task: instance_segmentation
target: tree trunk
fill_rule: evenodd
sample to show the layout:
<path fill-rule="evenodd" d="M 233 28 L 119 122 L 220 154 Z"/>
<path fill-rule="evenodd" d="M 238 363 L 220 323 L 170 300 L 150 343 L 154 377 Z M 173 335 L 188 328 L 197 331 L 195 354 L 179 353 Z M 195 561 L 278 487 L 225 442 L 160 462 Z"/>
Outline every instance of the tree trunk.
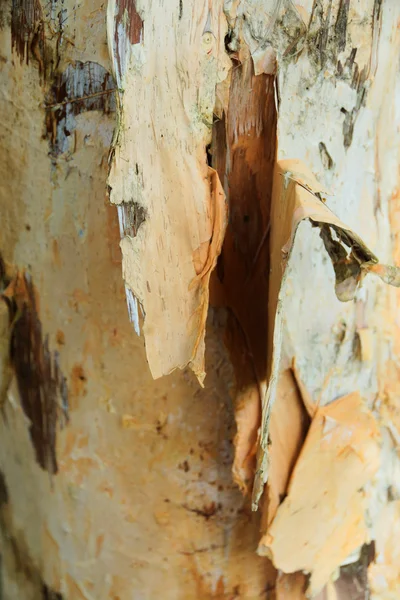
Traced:
<path fill-rule="evenodd" d="M 399 265 L 400 8 L 394 0 L 279 0 L 203 1 L 75 0 L 6 0 L 0 8 L 1 115 L 0 206 L 0 413 L 0 599 L 126 600 L 235 599 L 392 600 L 400 595 L 399 536 L 400 510 L 398 382 L 400 349 L 398 325 Z"/>

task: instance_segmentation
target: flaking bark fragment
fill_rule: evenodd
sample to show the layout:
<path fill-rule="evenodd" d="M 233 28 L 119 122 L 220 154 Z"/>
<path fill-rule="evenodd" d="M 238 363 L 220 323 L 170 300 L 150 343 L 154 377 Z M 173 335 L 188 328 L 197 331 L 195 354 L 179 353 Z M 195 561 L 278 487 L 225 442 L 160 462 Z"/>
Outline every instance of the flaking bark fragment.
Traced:
<path fill-rule="evenodd" d="M 335 291 L 338 299 L 344 302 L 353 300 L 356 292 L 360 286 L 365 275 L 371 272 L 392 285 L 400 285 L 400 270 L 396 267 L 390 267 L 380 264 L 377 257 L 370 251 L 361 238 L 336 217 L 323 200 L 326 193 L 309 170 L 299 161 L 284 160 L 278 162 L 274 180 L 272 230 L 272 266 L 270 284 L 270 317 L 269 346 L 271 370 L 266 395 L 263 402 L 262 427 L 257 463 L 257 470 L 253 492 L 253 508 L 256 509 L 265 484 L 268 478 L 269 462 L 268 454 L 269 424 L 272 407 L 275 401 L 282 349 L 282 327 L 285 309 L 284 304 L 286 293 L 285 284 L 288 265 L 290 261 L 298 226 L 302 220 L 309 219 L 313 225 L 321 229 L 321 236 L 332 262 L 335 273 Z M 332 239 L 333 232 L 337 239 Z"/>
<path fill-rule="evenodd" d="M 218 175 L 207 165 L 206 148 L 209 143 L 216 97 L 216 84 L 227 76 L 231 63 L 218 41 L 225 38 L 226 25 L 221 6 L 217 4 L 205 12 L 200 5 L 196 5 L 189 26 L 183 11 L 181 20 L 176 6 L 168 5 L 168 10 L 160 0 L 154 5 L 141 7 L 139 16 L 134 2 L 118 3 L 110 2 L 108 10 L 108 43 L 119 88 L 119 128 L 109 176 L 110 201 L 118 206 L 123 260 L 123 277 L 125 281 L 130 315 L 138 331 L 138 303 L 142 307 L 144 315 L 143 331 L 150 370 L 155 378 L 189 364 L 202 384 L 204 377 L 204 337 L 209 295 L 209 279 L 221 249 L 227 219 L 225 197 Z M 129 204 L 146 217 L 131 235 L 127 229 Z M 156 47 L 161 49 L 155 61 L 149 59 Z"/>
<path fill-rule="evenodd" d="M 311 574 L 308 593 L 312 596 L 320 591 L 343 561 L 369 539 L 364 515 L 363 488 L 376 472 L 380 464 L 379 431 L 377 423 L 371 412 L 365 407 L 359 393 L 353 393 L 317 410 L 290 481 L 287 496 L 278 509 L 276 516 L 266 535 L 261 539 L 258 553 L 270 555 L 276 567 L 287 573 L 303 571 Z"/>

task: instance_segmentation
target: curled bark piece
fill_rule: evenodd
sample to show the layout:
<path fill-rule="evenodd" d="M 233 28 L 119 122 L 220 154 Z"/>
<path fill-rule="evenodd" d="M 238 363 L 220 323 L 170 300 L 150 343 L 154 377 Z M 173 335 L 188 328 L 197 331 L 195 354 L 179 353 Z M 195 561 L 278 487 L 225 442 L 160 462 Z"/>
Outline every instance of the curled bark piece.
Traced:
<path fill-rule="evenodd" d="M 335 273 L 335 291 L 339 301 L 351 301 L 367 272 L 372 272 L 388 283 L 396 286 L 400 284 L 400 270 L 395 267 L 389 267 L 379 264 L 378 259 L 358 235 L 340 220 L 328 207 L 325 202 L 326 191 L 321 187 L 307 167 L 298 160 L 283 160 L 278 162 L 274 178 L 271 224 L 271 268 L 269 300 L 270 322 L 268 348 L 271 370 L 266 395 L 263 402 L 262 426 L 253 493 L 253 509 L 256 510 L 265 484 L 268 478 L 268 452 L 269 424 L 271 409 L 275 399 L 280 366 L 282 339 L 282 325 L 284 314 L 285 284 L 288 268 L 293 250 L 297 228 L 302 220 L 309 219 L 314 227 L 320 227 L 320 234 L 332 263 Z"/>
<path fill-rule="evenodd" d="M 364 405 L 359 393 L 355 392 L 317 410 L 302 450 L 290 480 L 287 497 L 280 506 L 268 532 L 261 540 L 258 552 L 270 556 L 275 566 L 287 573 L 303 571 L 311 574 L 309 589 L 310 596 L 319 592 L 328 581 L 331 575 L 348 556 L 367 541 L 368 533 L 364 518 L 363 488 L 378 470 L 380 462 L 380 436 L 378 426 L 372 414 Z"/>

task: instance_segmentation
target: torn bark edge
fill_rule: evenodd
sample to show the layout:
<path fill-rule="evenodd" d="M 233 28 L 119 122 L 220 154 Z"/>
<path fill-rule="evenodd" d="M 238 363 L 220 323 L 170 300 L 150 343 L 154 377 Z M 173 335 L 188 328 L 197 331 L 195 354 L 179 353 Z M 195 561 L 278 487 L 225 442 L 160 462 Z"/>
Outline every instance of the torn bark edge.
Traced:
<path fill-rule="evenodd" d="M 269 463 L 269 426 L 271 410 L 276 398 L 276 392 L 279 373 L 283 334 L 283 306 L 286 290 L 287 268 L 292 255 L 297 230 L 301 221 L 307 219 L 321 230 L 321 237 L 332 262 L 335 273 L 335 292 L 340 301 L 349 301 L 353 299 L 366 274 L 371 273 L 378 276 L 383 282 L 400 288 L 400 267 L 381 265 L 378 259 L 365 244 L 362 239 L 339 219 L 325 204 L 326 200 L 322 195 L 324 191 L 308 168 L 300 161 L 287 159 L 278 162 L 274 180 L 274 190 L 273 197 L 284 195 L 291 206 L 291 232 L 288 240 L 281 249 L 282 257 L 282 272 L 275 312 L 272 342 L 272 355 L 270 376 L 263 404 L 260 442 L 257 454 L 257 464 L 252 497 L 252 510 L 256 511 L 266 483 L 268 479 Z M 332 232 L 336 235 L 337 239 L 333 239 Z M 294 195 L 290 203 L 290 194 Z"/>
<path fill-rule="evenodd" d="M 351 564 L 358 560 L 360 547 L 369 540 L 365 518 L 365 509 L 362 490 L 375 474 L 381 462 L 381 437 L 378 423 L 371 411 L 367 409 L 359 393 L 354 391 L 317 410 L 292 473 L 287 490 L 287 496 L 280 505 L 273 521 L 261 539 L 257 554 L 269 557 L 277 568 L 289 573 L 301 570 L 310 574 L 309 598 L 318 593 L 340 566 Z M 323 477 L 314 490 L 310 486 L 316 471 Z M 335 495 L 348 498 L 349 502 L 336 503 Z M 354 505 L 349 498 L 362 494 Z M 296 540 L 292 539 L 291 531 L 297 531 Z M 341 511 L 343 520 L 335 516 L 337 511 Z M 335 470 L 336 461 L 340 461 L 340 468 Z M 348 528 L 351 524 L 351 535 Z M 288 552 L 283 551 L 286 545 Z"/>
<path fill-rule="evenodd" d="M 205 325 L 208 311 L 209 297 L 209 281 L 211 272 L 214 268 L 221 249 L 227 222 L 226 214 L 225 195 L 216 172 L 209 167 L 208 173 L 211 190 L 211 205 L 208 209 L 212 213 L 213 221 L 207 256 L 202 271 L 195 276 L 189 287 L 189 291 L 195 288 L 196 306 L 193 316 L 189 319 L 188 326 L 191 332 L 189 348 L 189 352 L 185 352 L 185 361 L 172 361 L 173 366 L 169 365 L 160 373 L 153 374 L 154 378 L 169 374 L 178 367 L 182 369 L 188 366 L 193 370 L 202 386 L 205 377 L 204 362 L 204 349 Z M 123 106 L 124 76 L 126 68 L 127 57 L 133 48 L 139 47 L 143 44 L 144 28 L 144 20 L 137 10 L 135 0 L 109 0 L 107 8 L 107 36 L 109 52 L 112 66 L 118 84 L 117 103 L 117 126 L 115 131 L 108 163 L 111 171 L 115 149 L 119 144 L 121 122 L 123 118 Z M 136 334 L 140 336 L 139 305 L 141 309 L 143 318 L 146 319 L 146 301 L 138 296 L 132 284 L 125 281 L 125 289 L 129 318 L 133 324 Z M 125 230 L 124 225 L 125 217 L 124 212 L 126 204 L 132 204 L 123 202 L 117 205 L 118 215 L 121 234 L 121 241 L 128 234 Z M 220 210 L 220 194 L 223 198 L 224 210 Z M 150 370 L 153 371 L 151 362 L 148 357 Z M 204 155 L 206 158 L 206 145 L 204 145 Z M 222 231 L 217 231 L 218 227 L 222 227 Z M 191 347 L 194 337 L 193 350 Z M 121 61 L 122 55 L 126 57 Z"/>
<path fill-rule="evenodd" d="M 221 184 L 217 171 L 208 166 L 208 173 L 210 188 L 210 193 L 212 216 L 212 233 L 209 242 L 207 257 L 201 272 L 193 279 L 189 286 L 189 290 L 198 284 L 200 297 L 199 306 L 200 318 L 197 326 L 198 334 L 194 346 L 191 359 L 188 364 L 195 374 L 201 386 L 204 387 L 205 372 L 204 365 L 204 349 L 201 363 L 203 368 L 199 369 L 195 366 L 195 358 L 201 347 L 204 343 L 205 335 L 206 322 L 209 304 L 209 296 L 210 292 L 209 287 L 211 274 L 215 267 L 221 251 L 228 220 L 228 208 L 224 191 Z"/>
<path fill-rule="evenodd" d="M 199 368 L 196 358 L 199 352 L 205 352 L 200 348 L 204 345 L 206 321 L 208 312 L 210 276 L 215 267 L 222 247 L 228 220 L 228 208 L 224 192 L 217 171 L 208 166 L 208 175 L 210 190 L 210 203 L 212 226 L 212 230 L 206 258 L 200 272 L 190 281 L 189 291 L 197 287 L 199 299 L 198 306 L 193 317 L 193 322 L 188 325 L 196 329 L 197 333 L 191 356 L 187 362 L 181 365 L 177 364 L 171 369 L 170 373 L 177 368 L 184 369 L 187 365 L 192 369 L 199 381 L 200 385 L 204 387 L 205 372 L 203 355 Z M 142 215 L 140 219 L 137 218 L 137 212 L 144 209 L 138 205 L 134 204 L 134 210 L 127 210 L 133 204 L 124 202 L 117 205 L 121 240 L 128 234 L 127 229 L 132 226 L 132 218 L 136 225 L 131 237 L 135 236 L 142 222 L 146 221 L 146 215 Z M 125 281 L 125 289 L 129 318 L 133 324 L 136 334 L 140 337 L 139 305 L 144 319 L 146 315 L 145 308 L 135 295 L 129 285 Z"/>

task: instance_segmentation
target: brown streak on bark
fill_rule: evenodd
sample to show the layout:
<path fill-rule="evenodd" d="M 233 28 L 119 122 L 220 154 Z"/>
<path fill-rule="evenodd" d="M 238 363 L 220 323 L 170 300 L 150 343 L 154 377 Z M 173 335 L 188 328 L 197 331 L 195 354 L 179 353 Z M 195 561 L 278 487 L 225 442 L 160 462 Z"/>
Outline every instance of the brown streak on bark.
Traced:
<path fill-rule="evenodd" d="M 131 44 L 137 44 L 142 40 L 143 30 L 143 22 L 136 9 L 136 0 L 121 0 L 118 4 L 118 12 L 115 19 L 115 42 L 116 60 L 117 60 L 120 77 L 123 75 L 121 63 L 121 57 L 120 52 L 121 48 L 120 31 L 121 24 L 124 28 L 126 37 Z"/>
<path fill-rule="evenodd" d="M 69 138 L 75 128 L 75 117 L 83 112 L 99 110 L 107 114 L 115 111 L 115 82 L 111 74 L 101 65 L 92 61 L 85 62 L 75 61 L 75 63 L 69 64 L 65 71 L 56 75 L 47 97 L 46 107 L 46 129 L 50 144 L 51 154 L 54 158 L 61 154 L 69 149 Z"/>
<path fill-rule="evenodd" d="M 337 38 L 336 40 L 338 48 L 340 52 L 344 50 L 346 46 L 347 26 L 350 0 L 341 0 L 339 8 L 335 25 L 335 31 Z"/>
<path fill-rule="evenodd" d="M 30 53 L 33 53 L 36 58 L 43 56 L 44 48 L 44 28 L 43 15 L 40 0 L 12 0 L 11 23 L 11 31 L 12 47 L 20 58 L 21 64 L 25 59 L 27 64 L 29 64 Z"/>
<path fill-rule="evenodd" d="M 118 7 L 117 24 L 117 28 L 119 23 L 123 21 L 126 10 L 128 19 L 126 21 L 126 30 L 129 40 L 133 44 L 140 43 L 143 27 L 143 22 L 136 9 L 136 4 L 135 0 L 122 0 Z"/>
<path fill-rule="evenodd" d="M 59 367 L 58 352 L 50 353 L 47 335 L 43 340 L 42 327 L 38 314 L 35 293 L 32 281 L 27 275 L 18 275 L 5 292 L 5 296 L 12 299 L 16 308 L 12 330 L 10 346 L 11 363 L 15 372 L 22 407 L 31 424 L 29 431 L 32 443 L 34 447 L 37 461 L 42 468 L 52 474 L 57 473 L 56 442 L 56 430 L 61 408 L 65 423 L 68 419 L 68 393 L 66 381 Z"/>

